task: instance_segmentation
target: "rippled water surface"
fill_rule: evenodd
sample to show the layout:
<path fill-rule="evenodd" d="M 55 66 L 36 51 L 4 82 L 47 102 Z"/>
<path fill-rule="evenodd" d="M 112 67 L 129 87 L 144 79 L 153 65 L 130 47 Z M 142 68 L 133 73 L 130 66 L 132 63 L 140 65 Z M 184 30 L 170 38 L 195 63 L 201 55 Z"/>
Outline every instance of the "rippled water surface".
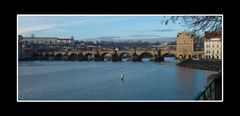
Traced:
<path fill-rule="evenodd" d="M 105 62 L 97 62 L 91 61 L 87 62 L 55 61 L 31 61 L 19 62 L 18 67 L 18 99 L 21 100 L 181 100 L 192 99 L 207 83 L 207 76 L 216 72 L 192 69 L 176 66 L 174 58 L 165 58 L 165 62 L 158 63 L 156 62 L 113 62 L 109 61 Z M 120 76 L 123 72 L 124 76 L 123 82 L 120 77 Z"/>

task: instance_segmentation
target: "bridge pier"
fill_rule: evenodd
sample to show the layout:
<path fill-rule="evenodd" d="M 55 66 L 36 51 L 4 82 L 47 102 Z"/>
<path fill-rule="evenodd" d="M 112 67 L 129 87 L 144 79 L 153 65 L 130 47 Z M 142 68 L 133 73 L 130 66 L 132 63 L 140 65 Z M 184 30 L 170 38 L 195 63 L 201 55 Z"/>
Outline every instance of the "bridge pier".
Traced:
<path fill-rule="evenodd" d="M 135 52 L 132 56 L 132 61 L 135 62 L 141 62 L 142 61 L 142 57 L 137 55 Z"/>
<path fill-rule="evenodd" d="M 164 61 L 164 57 L 158 56 L 157 56 L 151 61 L 158 62 L 163 62 Z"/>
<path fill-rule="evenodd" d="M 121 56 L 117 54 L 117 51 L 114 46 L 114 52 L 112 56 L 112 61 L 115 62 L 122 61 L 122 57 Z"/>
<path fill-rule="evenodd" d="M 97 47 L 97 53 L 95 54 L 93 59 L 95 60 L 93 61 L 104 61 L 104 57 L 99 54 L 99 51 Z"/>
<path fill-rule="evenodd" d="M 77 59 L 77 61 L 87 61 L 87 58 L 83 55 L 82 51 L 78 54 Z"/>
<path fill-rule="evenodd" d="M 132 55 L 132 61 L 135 62 L 141 62 L 142 61 L 142 57 L 140 55 L 136 54 L 136 49 L 134 47 L 134 53 Z"/>
<path fill-rule="evenodd" d="M 112 56 L 112 61 L 115 62 L 122 61 L 122 57 L 114 54 Z"/>
<path fill-rule="evenodd" d="M 162 56 L 161 55 L 161 50 L 158 50 L 157 55 L 155 53 L 154 58 L 152 61 L 157 62 L 163 62 L 164 61 L 164 57 Z"/>
<path fill-rule="evenodd" d="M 94 61 L 104 61 L 104 57 L 99 55 L 100 54 L 95 54 L 94 57 Z"/>

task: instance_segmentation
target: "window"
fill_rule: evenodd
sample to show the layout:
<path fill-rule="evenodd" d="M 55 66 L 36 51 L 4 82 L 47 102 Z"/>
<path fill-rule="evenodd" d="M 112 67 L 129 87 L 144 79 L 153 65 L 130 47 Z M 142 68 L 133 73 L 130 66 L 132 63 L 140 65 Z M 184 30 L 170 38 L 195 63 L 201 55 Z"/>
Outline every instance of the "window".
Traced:
<path fill-rule="evenodd" d="M 214 45 L 211 46 L 214 48 Z"/>
<path fill-rule="evenodd" d="M 219 47 L 217 44 L 217 49 Z"/>
<path fill-rule="evenodd" d="M 214 50 L 211 52 L 214 53 Z"/>

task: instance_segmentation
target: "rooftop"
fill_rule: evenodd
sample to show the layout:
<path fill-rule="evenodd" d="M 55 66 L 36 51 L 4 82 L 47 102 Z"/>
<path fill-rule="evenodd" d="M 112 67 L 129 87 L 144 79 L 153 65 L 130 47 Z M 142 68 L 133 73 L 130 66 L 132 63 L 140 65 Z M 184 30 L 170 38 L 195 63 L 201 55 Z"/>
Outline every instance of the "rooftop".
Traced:
<path fill-rule="evenodd" d="M 58 39 L 60 38 L 54 37 L 23 37 L 23 39 Z"/>
<path fill-rule="evenodd" d="M 74 38 L 73 37 L 69 38 L 65 38 L 51 37 L 36 37 L 32 35 L 31 37 L 24 37 L 21 35 L 17 36 L 20 38 L 18 39 L 52 39 L 65 40 L 74 40 Z"/>
<path fill-rule="evenodd" d="M 205 39 L 216 38 L 222 38 L 222 31 L 217 31 L 219 32 L 205 32 L 205 36 L 204 34 Z"/>

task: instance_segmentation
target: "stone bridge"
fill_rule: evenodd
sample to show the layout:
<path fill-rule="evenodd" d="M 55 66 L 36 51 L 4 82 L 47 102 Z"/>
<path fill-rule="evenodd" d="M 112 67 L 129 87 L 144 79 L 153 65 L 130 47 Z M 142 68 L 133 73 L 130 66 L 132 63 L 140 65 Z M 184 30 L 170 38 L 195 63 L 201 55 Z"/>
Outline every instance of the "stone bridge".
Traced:
<path fill-rule="evenodd" d="M 172 50 L 167 51 L 161 50 L 109 50 L 97 51 L 99 50 L 94 51 L 90 51 L 72 50 L 73 51 L 67 50 L 69 51 L 62 51 L 46 52 L 42 52 L 36 51 L 24 58 L 20 58 L 20 60 L 57 60 L 76 61 L 93 61 L 91 60 L 98 61 L 105 61 L 103 60 L 112 61 L 122 61 L 123 58 L 128 58 L 128 60 L 135 61 L 142 61 L 143 58 L 151 58 L 151 61 L 154 61 L 159 62 L 164 61 L 164 57 L 167 56 L 176 56 L 176 51 L 170 51 Z"/>
<path fill-rule="evenodd" d="M 120 50 L 116 51 L 117 54 L 122 57 L 124 55 L 126 55 L 132 57 L 132 56 L 134 53 L 135 52 L 138 56 L 142 56 L 148 54 L 146 55 L 151 55 L 152 57 L 157 54 L 157 51 L 155 50 L 135 50 L 137 51 L 131 50 Z M 66 56 L 77 55 L 82 54 L 84 56 L 90 56 L 88 55 L 92 56 L 96 54 L 97 54 L 97 51 L 82 51 L 78 50 L 80 51 L 64 51 L 48 52 L 43 52 L 42 55 L 50 54 L 57 55 L 68 55 Z M 161 50 L 160 55 L 161 56 L 163 57 L 171 55 L 172 56 L 176 56 L 176 51 L 171 50 L 165 51 L 167 50 Z M 116 53 L 115 52 L 115 51 L 110 50 L 108 51 L 104 50 L 106 51 L 99 51 L 98 53 L 100 56 L 104 56 L 107 55 L 111 56 Z"/>

